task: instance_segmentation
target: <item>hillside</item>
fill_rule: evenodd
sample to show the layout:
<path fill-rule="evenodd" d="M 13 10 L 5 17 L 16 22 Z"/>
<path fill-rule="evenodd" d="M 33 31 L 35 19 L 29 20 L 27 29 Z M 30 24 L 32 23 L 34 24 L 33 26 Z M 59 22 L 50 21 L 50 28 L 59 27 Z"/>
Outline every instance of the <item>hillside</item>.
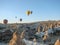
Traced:
<path fill-rule="evenodd" d="M 25 37 L 24 37 L 27 40 L 33 41 L 34 38 L 36 38 L 37 39 L 37 42 L 43 42 L 42 38 L 43 38 L 46 31 L 48 31 L 48 35 L 49 35 L 50 39 L 52 41 L 52 43 L 55 43 L 55 42 L 59 38 L 60 39 L 60 36 L 59 35 L 60 35 L 60 21 L 40 21 L 40 22 L 33 22 L 33 23 L 14 23 L 14 24 L 0 24 L 0 42 L 5 42 L 5 43 L 8 43 L 12 39 L 12 36 L 13 36 L 14 32 L 16 32 L 17 31 L 20 35 L 22 32 L 25 31 L 24 35 L 25 34 Z M 36 33 L 38 33 L 37 35 Z M 51 38 L 50 36 L 52 36 Z M 49 42 L 50 44 L 51 42 Z M 49 38 L 46 38 L 49 39 Z M 40 32 L 42 32 L 40 33 Z M 41 35 L 43 35 L 41 36 Z M 3 37 L 1 38 L 1 37 Z M 52 30 L 51 29 L 52 29 Z M 52 33 L 53 32 L 53 33 Z M 42 33 L 43 33 L 43 34 Z M 53 35 L 53 36 L 52 35 Z M 55 38 L 55 39 L 54 39 Z"/>

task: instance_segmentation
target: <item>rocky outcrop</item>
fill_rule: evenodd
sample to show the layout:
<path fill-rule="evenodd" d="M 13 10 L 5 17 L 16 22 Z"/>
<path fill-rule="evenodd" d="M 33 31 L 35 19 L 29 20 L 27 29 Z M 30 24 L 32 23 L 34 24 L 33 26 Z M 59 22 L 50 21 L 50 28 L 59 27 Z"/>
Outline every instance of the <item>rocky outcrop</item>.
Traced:
<path fill-rule="evenodd" d="M 10 41 L 12 37 L 13 32 L 12 31 L 8 29 L 9 30 L 6 30 L 0 31 L 0 42 L 5 42 L 6 43 Z"/>
<path fill-rule="evenodd" d="M 14 32 L 13 34 L 13 38 L 10 40 L 9 45 L 26 45 L 24 41 L 22 41 L 22 38 L 21 38 L 19 33 L 18 32 Z"/>

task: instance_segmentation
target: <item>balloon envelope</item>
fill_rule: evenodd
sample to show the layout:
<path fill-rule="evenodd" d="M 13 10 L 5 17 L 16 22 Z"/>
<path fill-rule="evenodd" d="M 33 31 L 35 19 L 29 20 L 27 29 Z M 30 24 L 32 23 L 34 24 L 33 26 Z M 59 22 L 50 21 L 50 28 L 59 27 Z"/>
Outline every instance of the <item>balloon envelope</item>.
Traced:
<path fill-rule="evenodd" d="M 22 21 L 22 19 L 19 20 Z"/>
<path fill-rule="evenodd" d="M 5 18 L 3 21 L 4 24 L 7 24 L 8 22 L 7 18 L 6 20 Z"/>
<path fill-rule="evenodd" d="M 17 16 L 14 17 L 17 18 Z"/>
<path fill-rule="evenodd" d="M 31 13 L 32 15 L 32 10 Z"/>
<path fill-rule="evenodd" d="M 26 10 L 26 14 L 29 16 L 31 13 L 32 15 L 32 11 L 28 10 L 27 12 Z"/>

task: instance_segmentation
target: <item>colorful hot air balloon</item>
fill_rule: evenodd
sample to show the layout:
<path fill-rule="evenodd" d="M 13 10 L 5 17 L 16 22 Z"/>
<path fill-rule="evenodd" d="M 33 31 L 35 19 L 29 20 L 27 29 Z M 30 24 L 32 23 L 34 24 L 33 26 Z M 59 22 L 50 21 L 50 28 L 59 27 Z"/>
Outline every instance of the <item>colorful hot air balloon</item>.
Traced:
<path fill-rule="evenodd" d="M 4 24 L 7 24 L 8 22 L 7 18 L 6 20 L 5 18 L 3 21 Z"/>
<path fill-rule="evenodd" d="M 31 12 L 33 11 L 28 10 L 27 9 L 26 13 L 28 16 L 33 13 Z"/>

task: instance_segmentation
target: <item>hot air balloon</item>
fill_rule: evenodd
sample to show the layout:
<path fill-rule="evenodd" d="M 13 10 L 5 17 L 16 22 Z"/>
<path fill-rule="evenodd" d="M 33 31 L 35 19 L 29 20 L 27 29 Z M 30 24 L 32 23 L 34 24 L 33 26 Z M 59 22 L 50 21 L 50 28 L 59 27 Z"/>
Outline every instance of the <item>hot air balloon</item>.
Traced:
<path fill-rule="evenodd" d="M 5 18 L 3 21 L 4 24 L 7 24 L 8 22 L 7 18 L 6 20 Z"/>
<path fill-rule="evenodd" d="M 27 9 L 26 13 L 28 16 L 33 13 L 31 12 L 33 11 L 28 10 Z"/>
<path fill-rule="evenodd" d="M 22 18 L 20 18 L 20 21 L 22 21 Z"/>
<path fill-rule="evenodd" d="M 17 18 L 17 16 L 14 17 Z"/>

